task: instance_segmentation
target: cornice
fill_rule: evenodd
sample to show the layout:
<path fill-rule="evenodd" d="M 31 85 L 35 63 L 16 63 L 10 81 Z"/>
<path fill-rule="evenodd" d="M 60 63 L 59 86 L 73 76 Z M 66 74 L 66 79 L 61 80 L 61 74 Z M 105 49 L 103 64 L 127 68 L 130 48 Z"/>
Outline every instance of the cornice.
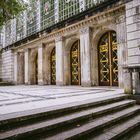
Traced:
<path fill-rule="evenodd" d="M 36 39 L 25 44 L 20 45 L 18 48 L 14 48 L 16 49 L 24 47 L 27 47 L 29 45 L 34 44 L 39 41 L 46 44 L 46 43 L 48 44 L 49 42 L 56 41 L 56 42 L 61 40 L 63 36 L 64 38 L 66 35 L 70 35 L 70 33 L 72 33 L 82 29 L 83 27 L 85 31 L 86 29 L 87 31 L 86 27 L 88 26 L 89 27 L 98 27 L 99 22 L 104 19 L 106 19 L 110 17 L 114 19 L 113 20 L 120 15 L 123 15 L 125 10 L 125 6 L 124 4 L 122 5 L 117 7 L 106 11 L 104 11 L 95 15 L 95 16 L 90 17 L 83 20 L 74 24 L 68 26 L 64 28 L 60 29 L 56 31 L 52 31 L 51 33 L 47 34 L 40 35 L 40 37 Z"/>

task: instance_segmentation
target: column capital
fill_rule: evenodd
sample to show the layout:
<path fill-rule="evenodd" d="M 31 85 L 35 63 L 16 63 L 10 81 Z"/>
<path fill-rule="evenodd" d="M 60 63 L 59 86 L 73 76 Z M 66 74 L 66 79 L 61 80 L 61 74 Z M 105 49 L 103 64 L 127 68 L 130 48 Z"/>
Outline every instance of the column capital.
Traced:
<path fill-rule="evenodd" d="M 90 27 L 84 27 L 79 30 L 80 34 L 83 34 L 90 33 L 91 29 Z"/>
<path fill-rule="evenodd" d="M 125 22 L 126 18 L 125 15 L 120 15 L 122 16 L 115 17 L 116 24 L 119 24 Z"/>
<path fill-rule="evenodd" d="M 56 36 L 55 38 L 55 42 L 63 41 L 64 38 L 61 36 Z"/>
<path fill-rule="evenodd" d="M 14 52 L 14 55 L 18 55 L 19 52 Z"/>
<path fill-rule="evenodd" d="M 27 52 L 31 49 L 27 48 L 24 48 L 23 51 L 25 52 Z"/>
<path fill-rule="evenodd" d="M 43 48 L 45 46 L 44 43 L 41 43 L 37 45 L 39 49 L 40 48 Z"/>

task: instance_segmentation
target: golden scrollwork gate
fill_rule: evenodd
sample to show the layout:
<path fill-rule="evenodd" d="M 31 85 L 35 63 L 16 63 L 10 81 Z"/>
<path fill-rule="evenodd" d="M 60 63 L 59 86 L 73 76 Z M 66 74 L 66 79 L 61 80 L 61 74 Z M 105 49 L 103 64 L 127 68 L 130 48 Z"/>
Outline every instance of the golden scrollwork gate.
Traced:
<path fill-rule="evenodd" d="M 105 33 L 101 38 L 100 42 L 99 43 L 98 54 L 99 62 L 98 60 L 99 68 L 99 79 L 100 85 L 107 86 L 117 86 L 118 84 L 118 64 L 117 51 L 117 47 L 116 32 L 112 31 Z"/>
<path fill-rule="evenodd" d="M 56 84 L 56 56 L 55 49 L 54 47 L 51 53 L 51 84 L 54 85 Z"/>
<path fill-rule="evenodd" d="M 77 41 L 72 45 L 70 53 L 71 59 L 71 84 L 74 85 L 80 85 L 81 79 L 81 74 L 80 70 L 81 72 L 80 67 L 80 41 L 79 40 Z"/>

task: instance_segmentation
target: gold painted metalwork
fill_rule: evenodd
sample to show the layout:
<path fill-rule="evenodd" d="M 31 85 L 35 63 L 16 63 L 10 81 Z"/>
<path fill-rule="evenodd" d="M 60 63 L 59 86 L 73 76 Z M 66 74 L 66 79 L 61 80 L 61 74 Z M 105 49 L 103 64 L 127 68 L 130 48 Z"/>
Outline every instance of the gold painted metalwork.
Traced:
<path fill-rule="evenodd" d="M 79 40 L 77 41 L 72 45 L 71 50 L 71 84 L 74 85 L 80 85 L 81 80 L 80 77 L 81 77 L 80 70 L 80 51 Z"/>
<path fill-rule="evenodd" d="M 100 41 L 99 46 L 99 69 L 100 85 L 110 86 L 114 86 L 118 85 L 118 63 L 117 52 L 117 48 L 116 33 L 112 31 L 110 31 L 103 35 Z"/>
<path fill-rule="evenodd" d="M 51 83 L 52 85 L 56 84 L 56 56 L 55 49 L 54 47 L 51 53 Z"/>

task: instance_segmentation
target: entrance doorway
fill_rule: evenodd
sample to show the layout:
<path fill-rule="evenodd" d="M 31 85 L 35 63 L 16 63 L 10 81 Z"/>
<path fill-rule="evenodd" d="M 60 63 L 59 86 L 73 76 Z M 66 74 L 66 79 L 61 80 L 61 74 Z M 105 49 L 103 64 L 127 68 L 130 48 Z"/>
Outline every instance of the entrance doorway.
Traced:
<path fill-rule="evenodd" d="M 116 32 L 112 31 L 110 31 L 106 33 L 101 37 L 98 48 L 98 57 L 99 73 L 99 84 L 102 86 L 118 86 L 118 66 L 117 49 L 117 45 Z"/>
<path fill-rule="evenodd" d="M 70 62 L 71 68 L 71 84 L 74 85 L 80 85 L 81 83 L 81 77 L 80 62 L 80 41 L 79 40 L 75 42 L 74 42 L 71 48 L 70 53 L 70 60 L 71 64 Z"/>
<path fill-rule="evenodd" d="M 56 84 L 56 54 L 55 49 L 54 47 L 51 53 L 51 60 L 50 58 L 51 62 L 50 60 L 51 65 L 50 63 L 51 69 L 51 84 L 54 85 Z"/>

